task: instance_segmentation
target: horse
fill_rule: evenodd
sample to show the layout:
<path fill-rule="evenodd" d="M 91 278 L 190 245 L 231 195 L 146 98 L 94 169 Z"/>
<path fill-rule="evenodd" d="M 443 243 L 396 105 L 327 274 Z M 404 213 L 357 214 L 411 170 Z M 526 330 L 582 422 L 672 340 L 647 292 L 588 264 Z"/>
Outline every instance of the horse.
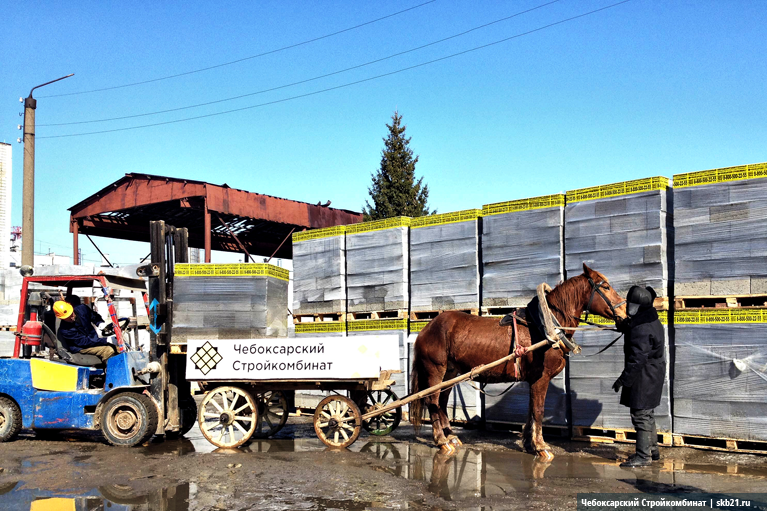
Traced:
<path fill-rule="evenodd" d="M 498 318 L 476 316 L 457 311 L 442 312 L 424 327 L 415 341 L 410 383 L 413 394 L 470 371 L 477 366 L 498 360 L 514 352 L 519 356 L 519 363 L 507 362 L 482 373 L 475 379 L 482 383 L 525 381 L 530 385 L 530 394 L 528 418 L 523 430 L 523 445 L 525 450 L 547 461 L 554 459 L 549 447 L 542 439 L 542 423 L 546 395 L 550 381 L 564 369 L 567 348 L 561 343 L 547 345 L 540 349 L 527 352 L 526 348 L 547 338 L 534 326 L 526 326 L 527 321 L 520 321 L 517 327 L 517 338 L 513 339 L 513 326 L 501 326 Z M 572 277 L 557 285 L 546 297 L 549 309 L 562 327 L 569 328 L 577 326 L 582 313 L 586 311 L 619 322 L 626 319 L 626 302 L 611 286 L 607 278 L 583 263 L 583 274 Z M 411 419 L 417 435 L 421 424 L 424 401 L 431 417 L 434 442 L 446 452 L 454 452 L 451 442 L 460 446 L 460 441 L 453 433 L 445 412 L 450 394 L 450 388 L 427 396 L 410 404 Z M 564 330 L 569 341 L 575 330 Z"/>

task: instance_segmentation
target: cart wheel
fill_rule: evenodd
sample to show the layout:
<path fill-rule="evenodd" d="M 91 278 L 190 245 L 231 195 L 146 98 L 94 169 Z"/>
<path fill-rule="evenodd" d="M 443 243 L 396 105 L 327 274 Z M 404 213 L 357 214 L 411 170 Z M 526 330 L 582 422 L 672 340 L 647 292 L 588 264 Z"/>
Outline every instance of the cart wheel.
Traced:
<path fill-rule="evenodd" d="M 199 407 L 198 418 L 200 429 L 206 439 L 215 446 L 221 448 L 232 448 L 237 447 L 248 441 L 255 431 L 259 420 L 258 406 L 250 394 L 240 388 L 229 386 L 222 386 L 214 389 L 207 394 Z"/>
<path fill-rule="evenodd" d="M 256 399 L 258 403 L 259 415 L 259 419 L 258 424 L 253 436 L 257 438 L 265 438 L 273 435 L 282 429 L 286 422 L 288 417 L 288 408 L 287 401 L 282 391 L 268 391 L 256 395 Z"/>
<path fill-rule="evenodd" d="M 20 408 L 14 401 L 6 397 L 0 397 L 0 442 L 9 441 L 16 437 L 20 430 L 22 425 L 22 420 Z"/>
<path fill-rule="evenodd" d="M 397 428 L 401 421 L 402 416 L 402 412 L 401 408 L 396 408 L 385 413 L 363 421 L 362 425 L 370 434 L 380 436 L 387 435 Z M 399 400 L 396 394 L 389 389 L 376 391 L 368 391 L 365 402 L 360 404 L 364 414 L 380 409 L 389 404 Z"/>
<path fill-rule="evenodd" d="M 317 435 L 322 442 L 329 447 L 344 448 L 352 444 L 359 436 L 361 429 L 361 414 L 359 408 L 352 400 L 340 395 L 333 395 L 327 397 L 320 402 L 315 411 L 314 418 L 314 428 Z"/>

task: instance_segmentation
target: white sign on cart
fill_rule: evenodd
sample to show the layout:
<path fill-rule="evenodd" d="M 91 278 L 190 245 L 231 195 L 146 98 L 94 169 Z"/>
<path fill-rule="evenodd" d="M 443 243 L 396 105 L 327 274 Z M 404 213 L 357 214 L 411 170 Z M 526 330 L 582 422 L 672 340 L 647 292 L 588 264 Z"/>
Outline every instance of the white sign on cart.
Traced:
<path fill-rule="evenodd" d="M 223 339 L 190 339 L 187 344 L 187 379 L 211 381 L 218 380 L 325 380 L 348 379 L 377 379 L 382 370 L 399 370 L 399 337 L 395 335 L 362 335 L 343 338 L 336 337 L 303 339 L 297 338 Z"/>

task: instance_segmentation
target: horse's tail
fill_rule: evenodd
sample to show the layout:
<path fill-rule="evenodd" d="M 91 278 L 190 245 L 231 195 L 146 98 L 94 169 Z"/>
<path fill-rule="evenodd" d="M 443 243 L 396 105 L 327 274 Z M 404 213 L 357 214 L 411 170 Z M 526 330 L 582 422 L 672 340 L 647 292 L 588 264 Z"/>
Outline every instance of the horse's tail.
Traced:
<path fill-rule="evenodd" d="M 421 336 L 420 333 L 416 340 L 413 351 L 414 355 L 410 378 L 410 385 L 411 395 L 420 391 L 419 379 L 419 371 L 420 363 L 416 347 Z M 418 435 L 422 422 L 422 399 L 418 399 L 409 404 L 410 421 L 413 426 L 415 434 Z"/>

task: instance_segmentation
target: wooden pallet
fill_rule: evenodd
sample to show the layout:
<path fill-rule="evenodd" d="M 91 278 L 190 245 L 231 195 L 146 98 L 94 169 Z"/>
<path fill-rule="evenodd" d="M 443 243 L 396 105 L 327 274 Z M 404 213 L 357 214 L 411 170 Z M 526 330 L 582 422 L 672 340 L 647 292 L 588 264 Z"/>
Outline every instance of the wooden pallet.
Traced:
<path fill-rule="evenodd" d="M 656 297 L 654 300 L 653 305 L 656 310 L 663 311 L 669 311 L 669 305 L 670 301 L 669 297 Z"/>
<path fill-rule="evenodd" d="M 501 431 L 522 433 L 524 427 L 524 423 L 519 423 L 499 421 L 486 421 L 486 429 L 490 431 Z M 543 436 L 562 437 L 569 437 L 569 426 L 563 425 L 555 425 L 543 424 L 542 430 Z"/>
<path fill-rule="evenodd" d="M 462 312 L 473 315 L 479 315 L 479 309 L 446 309 L 442 310 L 433 310 L 411 311 L 408 318 L 412 321 L 420 321 L 429 320 L 434 318 L 438 315 L 443 312 L 454 311 Z"/>
<path fill-rule="evenodd" d="M 301 313 L 297 313 L 293 314 L 293 324 L 319 322 L 335 322 L 344 321 L 346 317 L 346 312 L 334 312 L 332 313 L 311 313 L 307 314 Z"/>
<path fill-rule="evenodd" d="M 636 433 L 634 429 L 611 428 L 591 428 L 574 426 L 572 440 L 585 441 L 592 443 L 636 443 Z M 659 438 L 658 444 L 669 447 L 673 445 L 672 432 L 658 432 Z"/>
<path fill-rule="evenodd" d="M 399 310 L 383 311 L 371 311 L 349 312 L 345 314 L 347 322 L 362 320 L 381 319 L 401 319 L 408 318 L 408 311 L 405 309 L 397 309 Z"/>
<path fill-rule="evenodd" d="M 676 296 L 674 299 L 674 307 L 676 310 L 705 308 L 734 308 L 763 307 L 767 306 L 767 295 L 763 294 L 754 294 L 752 295 L 738 295 L 716 296 Z"/>
<path fill-rule="evenodd" d="M 688 447 L 701 449 L 742 453 L 767 454 L 767 442 L 763 441 L 746 440 L 727 438 L 720 438 L 691 435 L 673 434 L 673 445 L 679 447 Z"/>
<path fill-rule="evenodd" d="M 16 332 L 16 325 L 0 325 L 0 331 L 3 331 Z"/>
<path fill-rule="evenodd" d="M 501 306 L 495 307 L 486 307 L 482 306 L 481 309 L 481 316 L 504 316 L 519 309 L 524 307 Z"/>

